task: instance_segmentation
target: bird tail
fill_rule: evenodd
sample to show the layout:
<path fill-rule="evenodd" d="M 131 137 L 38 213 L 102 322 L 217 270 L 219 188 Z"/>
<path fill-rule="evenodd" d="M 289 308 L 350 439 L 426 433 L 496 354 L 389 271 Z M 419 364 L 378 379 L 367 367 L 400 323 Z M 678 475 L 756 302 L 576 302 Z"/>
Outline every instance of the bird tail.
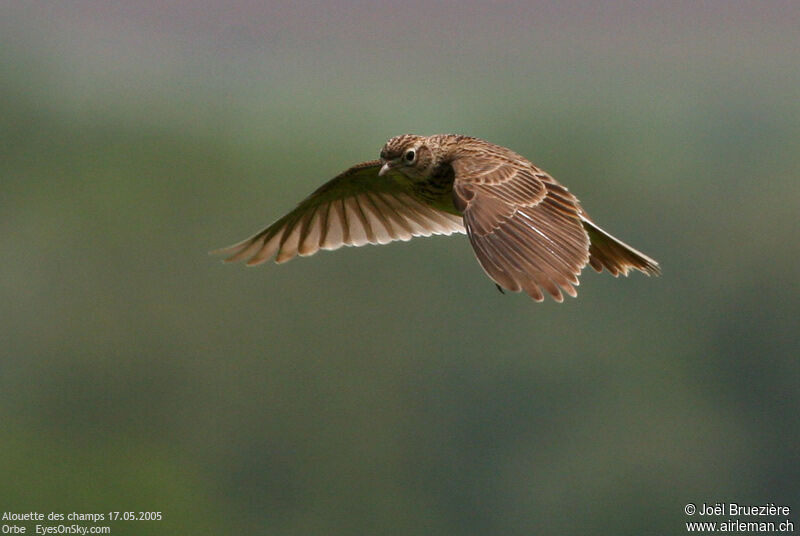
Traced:
<path fill-rule="evenodd" d="M 589 262 L 593 269 L 600 273 L 604 269 L 608 270 L 615 277 L 621 274 L 626 275 L 630 269 L 636 269 L 648 275 L 660 275 L 661 271 L 658 262 L 614 237 L 583 216 L 582 221 L 584 228 L 587 232 L 590 240 L 590 257 Z"/>

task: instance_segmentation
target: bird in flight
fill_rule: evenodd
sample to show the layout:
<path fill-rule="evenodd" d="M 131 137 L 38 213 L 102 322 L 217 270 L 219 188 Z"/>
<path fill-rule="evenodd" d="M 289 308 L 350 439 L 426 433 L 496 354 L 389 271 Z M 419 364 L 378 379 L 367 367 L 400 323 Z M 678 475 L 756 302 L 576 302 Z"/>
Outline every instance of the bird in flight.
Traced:
<path fill-rule="evenodd" d="M 426 136 L 405 134 L 391 138 L 380 151 L 380 159 L 357 164 L 325 183 L 286 215 L 252 237 L 215 253 L 227 255 L 226 262 L 246 261 L 247 266 L 260 264 L 274 256 L 278 264 L 298 256 L 309 256 L 322 249 L 379 244 L 421 236 L 466 233 L 482 268 L 501 290 L 523 291 L 538 302 L 547 294 L 560 303 L 563 299 L 562 292 L 575 297 L 579 274 L 588 262 L 598 273 L 604 269 L 616 276 L 635 269 L 652 276 L 660 273 L 658 262 L 607 233 L 593 222 L 572 193 L 545 172 L 514 151 L 476 138 L 453 134 Z"/>

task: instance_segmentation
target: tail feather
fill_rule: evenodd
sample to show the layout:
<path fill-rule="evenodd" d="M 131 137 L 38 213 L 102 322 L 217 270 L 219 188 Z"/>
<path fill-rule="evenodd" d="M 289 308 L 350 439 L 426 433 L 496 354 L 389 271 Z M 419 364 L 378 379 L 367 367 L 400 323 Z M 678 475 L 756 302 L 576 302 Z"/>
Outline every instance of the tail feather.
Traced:
<path fill-rule="evenodd" d="M 587 219 L 582 218 L 583 225 L 590 238 L 590 257 L 589 262 L 593 269 L 600 273 L 604 269 L 608 270 L 615 277 L 621 274 L 626 275 L 630 269 L 636 269 L 648 275 L 660 275 L 661 271 L 658 262 L 614 237 Z"/>

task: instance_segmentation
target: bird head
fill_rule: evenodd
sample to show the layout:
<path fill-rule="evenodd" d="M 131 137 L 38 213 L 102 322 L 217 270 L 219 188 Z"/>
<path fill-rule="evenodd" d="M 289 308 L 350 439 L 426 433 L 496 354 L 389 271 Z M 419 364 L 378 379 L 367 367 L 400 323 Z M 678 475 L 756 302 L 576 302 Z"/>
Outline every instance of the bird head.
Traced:
<path fill-rule="evenodd" d="M 406 134 L 394 137 L 387 141 L 380 153 L 382 165 L 378 176 L 382 176 L 391 170 L 396 170 L 412 180 L 422 180 L 428 178 L 435 163 L 434 153 L 426 137 Z"/>

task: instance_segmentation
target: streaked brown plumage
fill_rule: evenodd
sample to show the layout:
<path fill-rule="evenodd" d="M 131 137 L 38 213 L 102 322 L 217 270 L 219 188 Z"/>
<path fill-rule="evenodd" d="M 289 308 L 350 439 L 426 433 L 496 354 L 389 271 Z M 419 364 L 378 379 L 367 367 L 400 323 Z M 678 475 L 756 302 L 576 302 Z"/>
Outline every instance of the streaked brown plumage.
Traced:
<path fill-rule="evenodd" d="M 229 255 L 227 262 L 246 260 L 248 265 L 256 265 L 275 255 L 278 263 L 315 253 L 320 249 L 333 250 L 345 245 L 379 244 L 434 234 L 466 233 L 484 270 L 498 286 L 513 291 L 524 291 L 537 301 L 542 301 L 545 292 L 559 302 L 563 300 L 562 291 L 575 297 L 579 273 L 588 262 L 597 272 L 607 269 L 614 277 L 635 269 L 650 275 L 661 273 L 657 262 L 607 233 L 594 224 L 582 208 L 576 197 L 549 175 L 515 152 L 479 139 L 460 135 L 400 135 L 389 140 L 380 152 L 380 159 L 353 166 L 315 191 L 291 212 L 251 238 L 217 252 Z"/>

